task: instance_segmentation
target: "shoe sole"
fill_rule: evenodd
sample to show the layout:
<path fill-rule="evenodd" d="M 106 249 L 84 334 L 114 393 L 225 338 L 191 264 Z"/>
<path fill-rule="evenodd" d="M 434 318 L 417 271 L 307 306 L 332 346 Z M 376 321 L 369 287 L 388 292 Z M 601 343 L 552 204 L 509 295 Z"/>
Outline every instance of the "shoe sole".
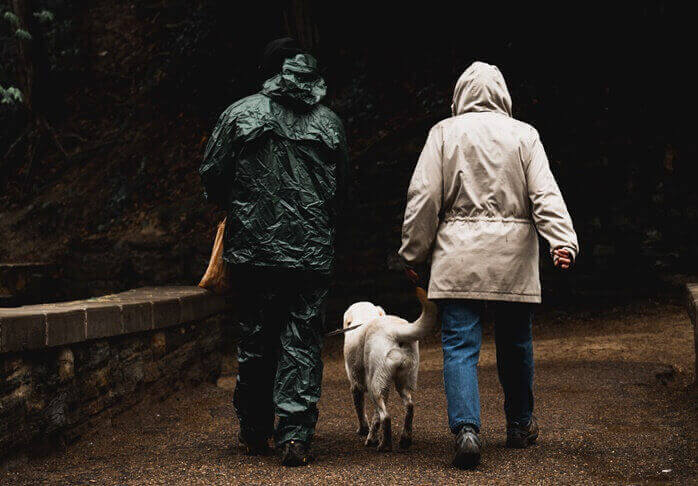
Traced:
<path fill-rule="evenodd" d="M 295 467 L 306 466 L 313 462 L 314 458 L 310 457 L 303 458 L 294 457 L 294 458 L 282 459 L 282 465 L 288 467 Z"/>
<path fill-rule="evenodd" d="M 251 446 L 241 441 L 238 444 L 238 448 L 244 455 L 251 456 L 267 456 L 271 455 L 271 449 L 268 444 L 257 446 Z"/>
<path fill-rule="evenodd" d="M 282 462 L 282 465 L 286 467 L 297 467 L 306 466 L 310 464 L 310 461 L 304 462 L 294 461 L 291 461 L 287 462 Z"/>
<path fill-rule="evenodd" d="M 481 460 L 481 453 L 462 453 L 456 455 L 453 460 L 452 463 L 453 466 L 460 469 L 470 469 L 474 468 L 480 464 Z"/>
<path fill-rule="evenodd" d="M 243 454 L 247 456 L 260 456 L 265 457 L 271 455 L 271 451 L 268 449 L 260 449 L 244 448 L 243 450 Z"/>
<path fill-rule="evenodd" d="M 514 439 L 510 438 L 507 438 L 506 447 L 509 448 L 524 449 L 530 446 L 535 444 L 538 437 L 538 433 L 526 437 L 521 440 Z"/>

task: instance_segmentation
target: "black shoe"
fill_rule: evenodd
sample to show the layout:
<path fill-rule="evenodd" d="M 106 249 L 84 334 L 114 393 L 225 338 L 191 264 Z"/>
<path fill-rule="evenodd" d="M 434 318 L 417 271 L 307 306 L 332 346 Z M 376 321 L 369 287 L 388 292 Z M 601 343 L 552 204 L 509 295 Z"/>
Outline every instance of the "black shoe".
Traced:
<path fill-rule="evenodd" d="M 309 447 L 306 443 L 298 441 L 292 440 L 283 445 L 282 465 L 292 467 L 303 466 L 309 464 L 313 459 L 312 455 L 310 454 Z"/>
<path fill-rule="evenodd" d="M 254 456 L 265 456 L 269 455 L 271 450 L 269 445 L 268 440 L 263 440 L 247 441 L 240 435 L 238 435 L 238 439 L 239 445 L 245 455 Z"/>
<path fill-rule="evenodd" d="M 480 464 L 482 443 L 477 433 L 475 428 L 470 425 L 464 425 L 459 431 L 456 437 L 455 450 L 455 454 L 452 463 L 455 467 L 462 469 L 470 469 L 475 467 Z"/>
<path fill-rule="evenodd" d="M 527 426 L 522 426 L 514 424 L 507 427 L 507 435 L 506 446 L 510 448 L 526 448 L 531 445 L 534 444 L 539 434 L 539 429 L 535 417 L 533 417 Z"/>

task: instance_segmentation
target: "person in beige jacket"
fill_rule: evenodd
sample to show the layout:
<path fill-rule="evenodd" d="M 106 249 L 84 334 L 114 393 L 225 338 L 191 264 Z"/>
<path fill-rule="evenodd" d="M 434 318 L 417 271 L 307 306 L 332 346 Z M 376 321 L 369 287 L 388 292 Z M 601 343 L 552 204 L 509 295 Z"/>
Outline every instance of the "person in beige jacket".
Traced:
<path fill-rule="evenodd" d="M 580 250 L 569 213 L 551 170 L 538 133 L 533 127 L 512 117 L 511 98 L 502 75 L 497 66 L 475 61 L 459 78 L 454 91 L 451 117 L 438 123 L 431 129 L 410 183 L 404 220 L 400 253 L 410 278 L 415 281 L 423 278 L 430 258 L 429 298 L 438 301 L 442 317 L 442 339 L 444 358 L 444 379 L 448 405 L 449 425 L 456 437 L 455 466 L 472 467 L 480 462 L 480 411 L 476 368 L 481 341 L 481 319 L 485 301 L 493 301 L 499 378 L 504 390 L 508 446 L 523 448 L 535 441 L 539 432 L 533 413 L 532 304 L 541 302 L 538 233 L 549 243 L 554 264 L 561 269 L 570 269 Z"/>

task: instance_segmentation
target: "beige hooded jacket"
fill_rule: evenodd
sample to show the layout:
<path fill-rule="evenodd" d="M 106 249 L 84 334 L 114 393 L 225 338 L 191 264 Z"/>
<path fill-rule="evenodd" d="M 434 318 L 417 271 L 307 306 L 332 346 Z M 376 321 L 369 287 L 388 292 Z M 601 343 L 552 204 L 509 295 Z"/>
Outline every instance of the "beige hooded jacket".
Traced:
<path fill-rule="evenodd" d="M 432 255 L 429 299 L 451 298 L 527 302 L 541 302 L 537 229 L 553 249 L 564 247 L 576 258 L 579 250 L 576 234 L 566 206 L 552 173 L 537 131 L 529 125 L 512 118 L 511 98 L 502 75 L 496 66 L 475 61 L 459 78 L 453 95 L 452 117 L 440 122 L 431 129 L 410 183 L 402 234 L 401 256 L 408 265 L 420 265 Z"/>

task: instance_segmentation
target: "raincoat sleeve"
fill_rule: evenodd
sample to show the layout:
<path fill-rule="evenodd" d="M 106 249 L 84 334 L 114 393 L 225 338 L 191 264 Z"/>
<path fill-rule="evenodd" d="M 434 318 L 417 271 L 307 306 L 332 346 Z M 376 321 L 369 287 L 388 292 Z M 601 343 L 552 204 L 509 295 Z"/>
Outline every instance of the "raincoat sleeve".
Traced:
<path fill-rule="evenodd" d="M 535 131 L 530 153 L 529 164 L 525 167 L 528 193 L 531 204 L 532 217 L 538 231 L 549 244 L 551 253 L 554 249 L 563 248 L 569 250 L 574 261 L 579 253 L 577 237 L 567 208 L 555 179 L 550 169 L 549 162 L 538 134 Z"/>
<path fill-rule="evenodd" d="M 429 257 L 440 221 L 440 213 L 442 206 L 443 195 L 442 140 L 440 127 L 434 127 L 430 132 L 412 176 L 407 196 L 407 201 L 402 231 L 402 244 L 399 253 L 405 263 L 414 266 L 424 263 Z"/>
<path fill-rule="evenodd" d="M 225 207 L 228 198 L 234 172 L 234 161 L 236 154 L 234 139 L 235 133 L 235 121 L 230 115 L 230 110 L 226 110 L 220 117 L 208 142 L 205 151 L 203 161 L 199 169 L 199 173 L 201 177 L 204 190 L 204 196 L 207 201 L 214 203 L 221 207 Z"/>

